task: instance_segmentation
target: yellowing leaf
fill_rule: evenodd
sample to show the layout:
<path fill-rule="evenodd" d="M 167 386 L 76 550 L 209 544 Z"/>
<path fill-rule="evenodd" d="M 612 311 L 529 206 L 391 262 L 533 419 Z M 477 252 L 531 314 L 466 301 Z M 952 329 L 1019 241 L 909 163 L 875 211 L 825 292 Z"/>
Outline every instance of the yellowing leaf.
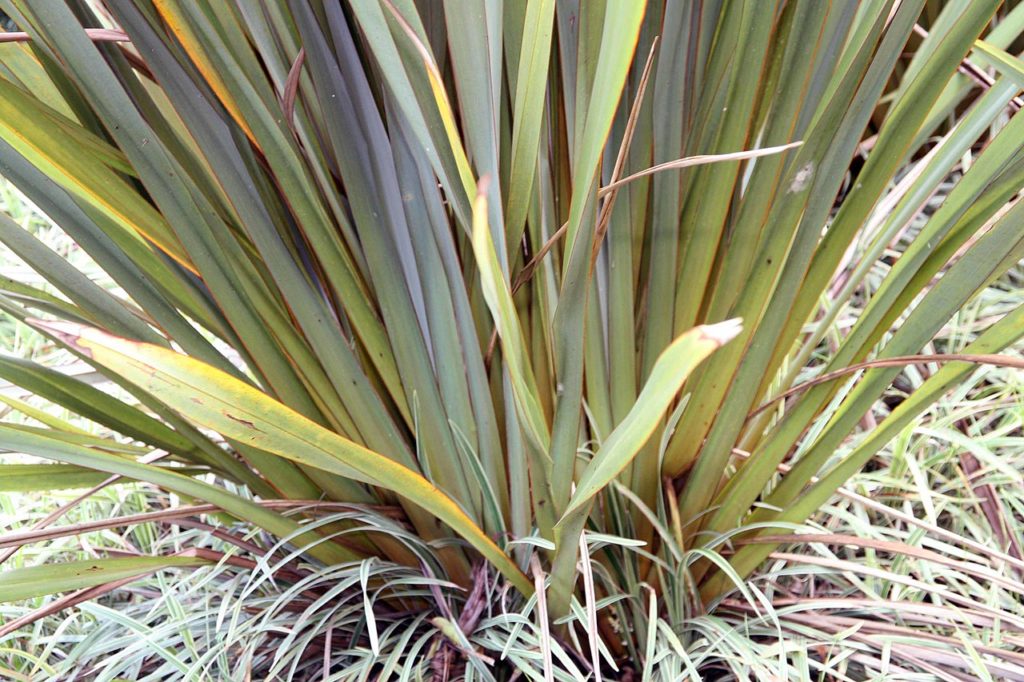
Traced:
<path fill-rule="evenodd" d="M 96 330 L 68 323 L 35 322 L 103 365 L 112 369 L 197 423 L 230 438 L 299 463 L 393 491 L 434 515 L 463 537 L 524 593 L 532 593 L 532 584 L 511 559 L 476 525 L 454 501 L 420 474 L 379 453 L 374 452 L 324 428 L 246 383 L 195 359 L 157 346 L 121 339 Z"/>
<path fill-rule="evenodd" d="M 84 200 L 112 219 L 136 239 L 148 241 L 189 270 L 195 272 L 194 267 L 170 226 L 159 212 L 113 169 L 127 164 L 120 152 L 106 145 L 91 133 L 68 120 L 55 121 L 55 112 L 47 111 L 40 103 L 18 87 L 0 77 L 0 136 L 30 162 L 67 191 Z"/>
<path fill-rule="evenodd" d="M 251 140 L 255 143 L 255 139 L 251 130 L 229 92 L 223 80 L 207 55 L 202 43 L 176 3 L 165 0 L 156 0 L 154 4 L 161 17 L 165 21 L 210 87 L 233 119 Z"/>
<path fill-rule="evenodd" d="M 539 451 L 546 452 L 549 446 L 550 434 L 542 411 L 535 379 L 528 360 L 522 331 L 508 282 L 503 278 L 487 219 L 487 204 L 485 191 L 480 190 L 473 206 L 473 249 L 480 272 L 483 295 L 493 317 L 501 343 L 503 358 L 509 370 L 514 394 L 527 434 Z"/>

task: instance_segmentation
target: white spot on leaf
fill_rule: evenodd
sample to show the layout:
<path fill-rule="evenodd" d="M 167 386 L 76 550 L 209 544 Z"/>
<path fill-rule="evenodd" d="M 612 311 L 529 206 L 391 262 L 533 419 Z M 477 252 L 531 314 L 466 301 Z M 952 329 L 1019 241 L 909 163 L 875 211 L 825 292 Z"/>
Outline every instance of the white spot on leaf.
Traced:
<path fill-rule="evenodd" d="M 789 193 L 797 193 L 807 189 L 814 175 L 815 167 L 813 162 L 807 162 L 796 174 L 789 188 Z"/>

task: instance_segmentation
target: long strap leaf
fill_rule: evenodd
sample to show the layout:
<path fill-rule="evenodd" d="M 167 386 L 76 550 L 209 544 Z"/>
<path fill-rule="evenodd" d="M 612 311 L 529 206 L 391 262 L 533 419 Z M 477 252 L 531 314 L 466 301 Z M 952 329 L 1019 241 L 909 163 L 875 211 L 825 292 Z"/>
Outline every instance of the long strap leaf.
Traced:
<path fill-rule="evenodd" d="M 33 598 L 59 592 L 87 588 L 122 579 L 139 576 L 164 568 L 179 567 L 194 567 L 210 563 L 210 559 L 186 556 L 142 556 L 110 559 L 93 559 L 52 563 L 0 572 L 0 602 L 9 602 Z"/>
<path fill-rule="evenodd" d="M 346 439 L 320 426 L 244 382 L 199 361 L 160 347 L 124 340 L 93 329 L 65 323 L 37 323 L 104 365 L 110 367 L 202 426 L 216 430 L 225 436 L 299 463 L 397 492 L 446 523 L 488 559 L 524 594 L 532 593 L 532 584 L 511 559 L 475 524 L 455 502 L 421 475 L 384 456 Z"/>

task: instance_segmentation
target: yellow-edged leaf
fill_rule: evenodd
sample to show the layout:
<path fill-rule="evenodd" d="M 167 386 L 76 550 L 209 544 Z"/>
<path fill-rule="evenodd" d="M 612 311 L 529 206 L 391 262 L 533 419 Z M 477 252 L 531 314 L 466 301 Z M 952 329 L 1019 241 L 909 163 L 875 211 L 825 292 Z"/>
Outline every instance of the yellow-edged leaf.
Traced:
<path fill-rule="evenodd" d="M 256 142 L 254 136 L 239 108 L 231 96 L 227 86 L 208 56 L 202 43 L 188 22 L 177 2 L 165 0 L 155 0 L 154 5 L 161 17 L 176 37 L 200 73 L 229 114 L 255 145 Z"/>
<path fill-rule="evenodd" d="M 246 383 L 195 359 L 158 346 L 121 339 L 96 330 L 68 323 L 36 322 L 92 358 L 99 364 L 110 368 L 154 395 L 166 404 L 202 426 L 215 430 L 227 437 L 299 463 L 393 491 L 434 515 L 463 537 L 524 593 L 532 593 L 532 584 L 511 559 L 475 524 L 455 502 L 423 476 L 385 456 L 370 450 L 322 427 Z"/>
<path fill-rule="evenodd" d="M 464 148 L 456 119 L 445 89 L 442 76 L 430 52 L 392 3 L 385 0 L 385 4 L 422 59 L 434 99 L 448 140 L 467 198 L 473 198 L 475 183 L 474 176 Z"/>
<path fill-rule="evenodd" d="M 0 136 L 30 162 L 69 192 L 84 200 L 112 219 L 134 237 L 151 243 L 190 271 L 196 272 L 173 230 L 162 215 L 114 170 L 123 158 L 118 151 L 109 148 L 101 156 L 96 153 L 104 144 L 88 131 L 67 120 L 55 123 L 53 117 L 57 114 L 46 111 L 40 103 L 18 87 L 0 77 Z"/>
<path fill-rule="evenodd" d="M 485 188 L 481 188 L 473 205 L 473 249 L 480 272 L 482 291 L 495 323 L 501 343 L 503 358 L 508 368 L 516 401 L 528 436 L 540 452 L 547 452 L 550 440 L 550 434 L 541 407 L 537 385 L 527 357 L 525 342 L 508 282 L 503 278 L 487 219 L 487 204 Z"/>

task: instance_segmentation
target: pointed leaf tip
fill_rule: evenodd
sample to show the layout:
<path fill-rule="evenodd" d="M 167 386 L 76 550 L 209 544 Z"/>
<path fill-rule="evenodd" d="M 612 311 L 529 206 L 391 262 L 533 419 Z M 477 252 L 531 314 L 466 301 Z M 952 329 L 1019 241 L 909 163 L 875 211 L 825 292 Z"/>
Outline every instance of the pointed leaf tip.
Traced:
<path fill-rule="evenodd" d="M 723 345 L 740 334 L 743 328 L 741 318 L 734 318 L 716 324 L 704 325 L 702 331 L 703 335 L 715 342 L 719 345 Z"/>

